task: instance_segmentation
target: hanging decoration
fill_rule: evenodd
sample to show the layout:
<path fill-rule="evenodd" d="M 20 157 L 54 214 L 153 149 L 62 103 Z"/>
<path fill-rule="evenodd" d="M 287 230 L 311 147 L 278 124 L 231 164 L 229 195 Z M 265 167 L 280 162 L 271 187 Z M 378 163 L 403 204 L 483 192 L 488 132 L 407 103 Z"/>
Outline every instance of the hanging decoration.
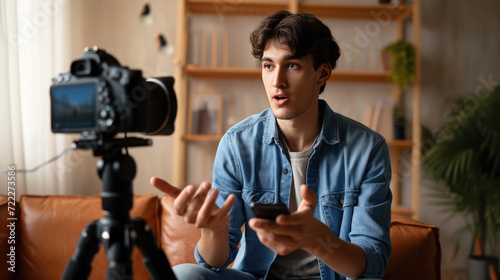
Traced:
<path fill-rule="evenodd" d="M 158 50 L 162 50 L 167 52 L 167 54 L 173 54 L 173 47 L 168 45 L 168 42 L 166 37 L 162 32 L 158 31 L 160 29 L 157 25 L 156 15 L 152 11 L 152 6 L 150 1 L 145 1 L 142 5 L 140 13 L 140 17 L 143 22 L 148 25 L 152 25 L 154 29 L 155 33 L 154 39 Z"/>

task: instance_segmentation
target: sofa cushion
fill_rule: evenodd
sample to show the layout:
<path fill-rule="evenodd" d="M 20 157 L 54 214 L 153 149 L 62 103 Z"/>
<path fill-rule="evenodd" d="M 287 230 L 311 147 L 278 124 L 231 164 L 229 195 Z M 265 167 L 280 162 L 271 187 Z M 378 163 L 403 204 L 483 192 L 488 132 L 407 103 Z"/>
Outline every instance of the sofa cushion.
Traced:
<path fill-rule="evenodd" d="M 18 255 L 18 264 L 21 269 L 17 273 L 17 279 L 60 279 L 66 265 L 76 248 L 77 241 L 83 229 L 91 222 L 104 216 L 99 196 L 86 197 L 82 196 L 25 196 L 20 198 L 20 237 L 23 242 L 19 242 Z M 134 206 L 130 213 L 130 217 L 142 217 L 147 221 L 158 239 L 159 234 L 158 199 L 156 195 L 142 195 L 134 197 Z M 92 264 L 92 271 L 89 279 L 105 279 L 105 272 L 108 265 L 102 243 L 101 248 L 94 258 Z M 132 256 L 134 279 L 149 279 L 148 273 L 142 262 L 142 254 L 135 246 Z"/>
<path fill-rule="evenodd" d="M 392 279 L 419 280 L 423 279 L 430 280 L 436 280 L 441 279 L 440 273 L 441 253 L 441 249 L 439 239 L 439 228 L 435 226 L 430 226 L 405 216 L 393 214 L 391 221 L 391 225 L 390 234 L 393 251 L 388 266 L 387 271 L 383 279 L 387 280 Z"/>
<path fill-rule="evenodd" d="M 185 222 L 183 218 L 175 214 L 173 206 L 173 199 L 167 195 L 161 196 L 161 206 L 162 210 L 161 215 L 161 246 L 166 254 L 171 266 L 183 263 L 196 263 L 194 255 L 195 247 L 201 236 L 201 231 L 193 225 Z"/>

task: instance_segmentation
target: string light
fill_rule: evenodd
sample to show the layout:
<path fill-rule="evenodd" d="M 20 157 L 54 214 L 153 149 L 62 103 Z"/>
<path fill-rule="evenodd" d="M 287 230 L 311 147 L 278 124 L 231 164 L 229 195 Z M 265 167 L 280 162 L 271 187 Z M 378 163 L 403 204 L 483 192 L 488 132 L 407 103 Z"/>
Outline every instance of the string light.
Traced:
<path fill-rule="evenodd" d="M 148 17 L 146 16 L 150 15 L 150 6 L 149 2 L 145 2 L 143 5 L 142 11 L 141 13 L 141 17 Z"/>
<path fill-rule="evenodd" d="M 156 37 L 157 45 L 157 46 L 159 49 L 167 47 L 167 43 L 166 39 L 164 35 L 160 33 L 157 33 Z"/>

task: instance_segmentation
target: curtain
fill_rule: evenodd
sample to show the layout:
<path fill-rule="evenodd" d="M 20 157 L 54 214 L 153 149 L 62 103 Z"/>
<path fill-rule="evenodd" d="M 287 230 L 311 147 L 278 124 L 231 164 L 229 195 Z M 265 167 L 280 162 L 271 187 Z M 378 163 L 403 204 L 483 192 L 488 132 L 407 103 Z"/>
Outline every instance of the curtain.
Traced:
<path fill-rule="evenodd" d="M 67 148 L 76 137 L 72 135 L 55 135 L 50 130 L 50 101 L 49 90 L 53 77 L 68 71 L 71 60 L 70 53 L 71 32 L 70 28 L 71 0 L 20 0 L 16 1 L 0 0 L 0 92 L 1 96 L 0 107 L 0 123 L 1 127 L 0 144 L 0 170 L 7 170 L 8 166 L 16 165 L 16 196 L 26 193 L 31 194 L 74 194 L 73 183 L 87 176 L 89 172 L 95 177 L 95 167 L 88 152 L 72 151 L 64 157 L 33 172 L 24 174 L 18 171 L 24 169 L 31 169 L 57 155 Z M 7 182 L 7 175 L 0 175 L 0 181 Z M 6 194 L 8 187 L 1 187 L 0 194 Z M 8 186 L 1 182 L 1 186 Z"/>
<path fill-rule="evenodd" d="M 0 3 L 0 34 L 1 38 L 0 45 L 0 121 L 1 128 L 0 147 L 1 154 L 0 161 L 0 170 L 6 170 L 9 166 L 16 165 L 24 166 L 24 151 L 22 147 L 22 131 L 20 122 L 21 120 L 19 88 L 17 40 L 17 9 L 15 1 L 8 1 L 2 0 Z M 16 183 L 17 191 L 21 193 L 25 192 L 25 178 L 23 174 L 17 174 L 16 179 Z M 0 189 L 1 194 L 7 194 L 7 187 Z M 7 177 L 1 176 L 3 182 L 7 181 Z"/>

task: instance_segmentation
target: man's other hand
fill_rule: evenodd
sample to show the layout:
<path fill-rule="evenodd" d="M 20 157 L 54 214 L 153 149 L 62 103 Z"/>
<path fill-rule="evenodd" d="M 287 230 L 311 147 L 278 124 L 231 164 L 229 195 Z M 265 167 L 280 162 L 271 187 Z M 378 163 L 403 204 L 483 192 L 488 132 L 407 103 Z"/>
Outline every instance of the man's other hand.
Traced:
<path fill-rule="evenodd" d="M 152 177 L 150 181 L 151 184 L 161 191 L 174 198 L 174 209 L 176 214 L 184 218 L 185 221 L 194 225 L 199 228 L 217 230 L 227 228 L 229 222 L 229 218 L 228 214 L 235 201 L 234 195 L 230 194 L 220 209 L 215 202 L 218 195 L 218 190 L 214 188 L 212 190 L 210 182 L 204 182 L 196 189 L 193 185 L 189 185 L 182 189 L 173 186 L 164 180 L 157 177 Z"/>

